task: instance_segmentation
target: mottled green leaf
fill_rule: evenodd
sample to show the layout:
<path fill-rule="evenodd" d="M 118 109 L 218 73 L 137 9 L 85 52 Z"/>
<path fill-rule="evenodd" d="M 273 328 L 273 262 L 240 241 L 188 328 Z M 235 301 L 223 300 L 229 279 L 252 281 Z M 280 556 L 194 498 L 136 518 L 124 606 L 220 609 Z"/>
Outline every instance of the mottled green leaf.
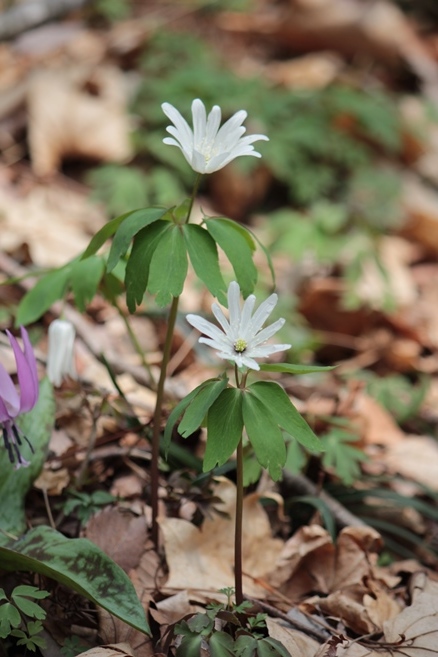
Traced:
<path fill-rule="evenodd" d="M 172 297 L 178 297 L 182 292 L 187 272 L 188 264 L 186 248 L 181 228 L 180 226 L 173 224 L 169 224 L 167 230 L 161 234 L 160 238 L 152 256 L 149 274 L 148 291 L 152 294 L 156 294 L 156 303 L 160 306 L 164 306 L 170 303 Z"/>
<path fill-rule="evenodd" d="M 144 611 L 133 586 L 127 574 L 92 542 L 84 538 L 70 539 L 48 526 L 41 526 L 32 529 L 20 539 L 0 548 L 0 561 L 3 569 L 15 571 L 22 570 L 34 572 L 53 579 L 82 595 L 133 627 L 145 633 L 150 633 Z"/>
<path fill-rule="evenodd" d="M 17 418 L 17 425 L 23 434 L 28 438 L 34 450 L 33 455 L 27 444 L 24 444 L 22 451 L 23 455 L 30 463 L 29 467 L 16 470 L 10 462 L 5 448 L 0 447 L 0 501 L 0 544 L 4 544 L 7 540 L 8 535 L 19 536 L 26 530 L 27 523 L 24 508 L 24 500 L 33 482 L 38 476 L 43 466 L 47 453 L 47 448 L 55 421 L 55 405 L 52 386 L 48 380 L 44 379 L 40 384 L 40 389 L 38 402 L 30 412 Z"/>
<path fill-rule="evenodd" d="M 222 465 L 228 460 L 235 450 L 242 436 L 243 425 L 242 408 L 242 390 L 234 388 L 226 388 L 220 395 L 209 409 L 207 417 L 207 428 L 208 434 L 203 466 L 204 472 L 212 469 L 217 465 Z"/>

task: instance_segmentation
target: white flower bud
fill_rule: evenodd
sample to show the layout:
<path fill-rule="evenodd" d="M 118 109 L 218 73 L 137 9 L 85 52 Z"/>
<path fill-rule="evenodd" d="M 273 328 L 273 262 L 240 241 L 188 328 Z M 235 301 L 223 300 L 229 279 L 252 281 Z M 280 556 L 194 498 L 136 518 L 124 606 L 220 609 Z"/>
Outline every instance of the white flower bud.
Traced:
<path fill-rule="evenodd" d="M 49 341 L 47 363 L 47 375 L 51 383 L 56 387 L 60 386 L 64 377 L 69 376 L 77 379 L 77 375 L 74 362 L 74 350 L 75 328 L 69 321 L 57 319 L 50 324 L 48 332 Z"/>

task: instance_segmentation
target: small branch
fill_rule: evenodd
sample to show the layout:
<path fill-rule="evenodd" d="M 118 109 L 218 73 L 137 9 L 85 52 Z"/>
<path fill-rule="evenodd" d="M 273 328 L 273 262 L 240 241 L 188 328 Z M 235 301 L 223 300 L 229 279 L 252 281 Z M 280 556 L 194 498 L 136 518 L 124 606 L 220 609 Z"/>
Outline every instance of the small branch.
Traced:
<path fill-rule="evenodd" d="M 34 0 L 21 3 L 7 10 L 0 14 L 0 41 L 11 39 L 24 32 L 57 18 L 64 16 L 70 12 L 81 8 L 92 1 L 90 0 Z"/>

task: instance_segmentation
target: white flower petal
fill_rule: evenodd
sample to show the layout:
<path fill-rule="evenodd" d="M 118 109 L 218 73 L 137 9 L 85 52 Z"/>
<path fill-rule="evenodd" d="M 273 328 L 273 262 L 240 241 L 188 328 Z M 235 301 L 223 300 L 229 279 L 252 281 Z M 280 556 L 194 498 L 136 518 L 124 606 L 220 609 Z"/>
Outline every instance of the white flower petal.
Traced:
<path fill-rule="evenodd" d="M 195 99 L 192 104 L 193 135 L 194 148 L 198 150 L 201 148 L 203 141 L 205 137 L 207 119 L 206 118 L 206 110 L 204 105 L 200 99 Z"/>
<path fill-rule="evenodd" d="M 278 300 L 278 296 L 274 293 L 263 302 L 261 303 L 259 307 L 254 314 L 250 324 L 250 330 L 254 336 L 261 328 L 273 310 L 276 305 Z"/>
<path fill-rule="evenodd" d="M 186 317 L 187 320 L 191 325 L 202 333 L 214 339 L 220 339 L 224 335 L 219 328 L 204 318 L 197 315 L 189 314 Z"/>
<path fill-rule="evenodd" d="M 166 144 L 179 147 L 195 172 L 202 173 L 212 173 L 222 168 L 237 157 L 249 155 L 261 157 L 260 153 L 256 152 L 251 144 L 259 140 L 269 140 L 266 135 L 251 135 L 243 136 L 247 129 L 242 125 L 248 114 L 243 110 L 237 111 L 220 129 L 221 111 L 220 106 L 214 105 L 207 118 L 205 106 L 200 99 L 195 99 L 192 103 L 192 114 L 193 130 L 175 107 L 168 103 L 162 103 L 162 110 L 174 124 L 165 129 L 172 135 L 173 141 L 168 138 L 163 140 Z"/>
<path fill-rule="evenodd" d="M 277 332 L 281 329 L 285 322 L 285 321 L 282 317 L 275 322 L 262 330 L 256 333 L 251 342 L 251 348 L 256 346 L 265 342 Z"/>
<path fill-rule="evenodd" d="M 216 139 L 221 120 L 221 110 L 219 106 L 215 105 L 212 109 L 208 116 L 204 139 L 206 145 L 213 145 Z"/>
<path fill-rule="evenodd" d="M 240 305 L 240 288 L 237 282 L 234 281 L 230 283 L 227 296 L 228 300 L 229 317 L 230 329 L 232 336 L 235 340 L 237 337 L 237 333 L 240 327 L 240 320 L 241 316 Z"/>
<path fill-rule="evenodd" d="M 193 133 L 189 125 L 177 109 L 169 103 L 163 103 L 161 107 L 163 111 L 166 115 L 171 121 L 173 123 L 179 134 L 179 140 L 185 143 L 193 142 Z"/>
<path fill-rule="evenodd" d="M 213 313 L 215 317 L 222 327 L 223 330 L 226 335 L 230 332 L 230 325 L 222 310 L 218 304 L 217 303 L 213 303 L 211 307 Z"/>

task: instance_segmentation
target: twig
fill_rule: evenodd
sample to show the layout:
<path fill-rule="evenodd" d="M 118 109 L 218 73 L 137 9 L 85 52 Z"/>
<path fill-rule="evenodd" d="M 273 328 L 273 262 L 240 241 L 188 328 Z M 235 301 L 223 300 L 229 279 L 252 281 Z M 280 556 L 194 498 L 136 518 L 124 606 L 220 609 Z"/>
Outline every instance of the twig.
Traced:
<path fill-rule="evenodd" d="M 92 0 L 33 0 L 33 1 L 21 3 L 7 10 L 0 14 L 0 41 L 11 39 L 20 34 L 28 30 L 43 24 L 49 21 L 67 14 L 72 11 L 80 9 Z"/>

